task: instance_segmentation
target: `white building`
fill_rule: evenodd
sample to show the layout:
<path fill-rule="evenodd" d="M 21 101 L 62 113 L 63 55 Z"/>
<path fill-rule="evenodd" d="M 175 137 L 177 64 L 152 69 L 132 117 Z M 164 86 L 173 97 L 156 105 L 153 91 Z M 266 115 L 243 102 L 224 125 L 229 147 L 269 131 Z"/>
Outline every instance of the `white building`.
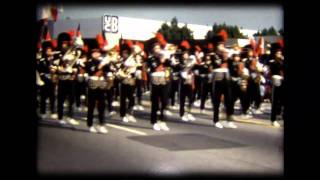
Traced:
<path fill-rule="evenodd" d="M 248 37 L 249 38 L 254 38 L 253 35 L 258 32 L 258 30 L 244 29 L 240 29 L 240 31 L 243 35 Z"/>
<path fill-rule="evenodd" d="M 110 47 L 117 43 L 121 35 L 123 39 L 129 39 L 134 40 L 145 41 L 155 36 L 155 34 L 157 31 L 165 21 L 146 19 L 116 16 L 117 32 L 115 33 L 105 33 L 108 40 Z M 76 30 L 79 22 L 81 26 L 81 31 L 83 38 L 95 38 L 97 34 L 102 32 L 104 26 L 103 24 L 105 21 L 103 17 L 99 18 L 81 19 L 73 19 L 57 20 L 52 26 L 53 36 L 55 39 L 60 32 L 68 31 L 72 29 Z M 193 35 L 195 40 L 204 40 L 208 31 L 212 30 L 212 26 L 192 24 L 187 24 L 188 28 L 193 31 Z M 256 30 L 240 29 L 240 33 L 241 32 L 249 37 L 253 37 L 253 34 L 257 32 Z M 178 27 L 182 27 L 186 24 L 182 23 L 178 23 Z M 166 23 L 170 26 L 170 21 Z"/>

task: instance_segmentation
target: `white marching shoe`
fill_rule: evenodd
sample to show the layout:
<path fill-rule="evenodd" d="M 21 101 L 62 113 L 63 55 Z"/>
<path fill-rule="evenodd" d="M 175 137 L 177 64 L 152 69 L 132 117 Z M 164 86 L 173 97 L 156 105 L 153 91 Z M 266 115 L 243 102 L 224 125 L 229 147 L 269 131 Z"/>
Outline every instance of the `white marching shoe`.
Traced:
<path fill-rule="evenodd" d="M 67 124 L 65 120 L 61 119 L 60 121 L 59 119 L 59 123 L 62 125 L 63 125 Z"/>
<path fill-rule="evenodd" d="M 217 122 L 213 125 L 216 127 L 220 129 L 224 128 L 223 127 L 223 125 L 219 122 Z"/>
<path fill-rule="evenodd" d="M 187 114 L 186 114 L 181 117 L 182 121 L 187 122 L 189 121 Z"/>
<path fill-rule="evenodd" d="M 97 131 L 95 127 L 94 126 L 90 126 L 92 127 L 89 127 L 89 132 L 93 133 L 97 133 Z"/>
<path fill-rule="evenodd" d="M 40 114 L 41 119 L 45 119 L 49 116 L 47 114 Z"/>
<path fill-rule="evenodd" d="M 208 108 L 212 108 L 212 101 L 210 100 L 206 100 L 205 102 L 205 106 Z"/>
<path fill-rule="evenodd" d="M 106 134 L 107 132 L 108 134 L 108 131 L 105 126 L 100 125 L 98 128 L 100 133 Z"/>
<path fill-rule="evenodd" d="M 129 121 L 129 120 L 127 116 L 124 116 L 122 120 L 123 122 L 128 123 Z"/>
<path fill-rule="evenodd" d="M 116 114 L 116 112 L 115 111 L 111 111 L 110 113 L 109 111 L 109 116 L 112 116 Z"/>
<path fill-rule="evenodd" d="M 161 129 L 165 131 L 169 131 L 170 130 L 166 124 L 167 123 L 161 121 L 158 123 L 160 128 Z"/>
<path fill-rule="evenodd" d="M 145 93 L 146 95 L 150 94 L 150 91 L 146 91 Z"/>
<path fill-rule="evenodd" d="M 144 108 L 142 105 L 138 105 L 138 110 L 143 111 L 144 109 Z"/>
<path fill-rule="evenodd" d="M 85 95 L 81 95 L 80 97 L 81 98 L 79 99 L 84 101 L 86 98 L 86 96 Z"/>
<path fill-rule="evenodd" d="M 157 124 L 159 123 L 155 123 L 153 126 L 153 129 L 157 131 L 160 131 L 161 129 L 159 125 Z"/>
<path fill-rule="evenodd" d="M 130 115 L 128 115 L 128 120 L 135 123 L 136 121 L 137 123 L 137 121 L 134 116 Z"/>
<path fill-rule="evenodd" d="M 113 101 L 112 104 L 112 106 L 119 106 L 120 105 L 118 101 Z"/>
<path fill-rule="evenodd" d="M 136 104 L 133 108 L 133 110 L 136 110 L 134 111 L 138 110 L 138 106 Z"/>
<path fill-rule="evenodd" d="M 170 107 L 172 108 L 170 109 L 174 110 L 178 110 L 179 108 L 179 106 L 177 105 L 175 105 Z"/>
<path fill-rule="evenodd" d="M 248 119 L 252 118 L 252 115 L 246 114 L 242 114 L 241 117 L 243 119 Z"/>
<path fill-rule="evenodd" d="M 79 125 L 80 124 L 79 121 L 76 120 L 72 118 L 68 117 L 67 119 L 70 124 L 75 125 Z"/>
<path fill-rule="evenodd" d="M 198 100 L 193 103 L 195 107 L 200 107 L 200 100 Z"/>
<path fill-rule="evenodd" d="M 258 114 L 263 114 L 263 113 L 260 108 L 255 110 L 254 109 L 254 114 L 260 115 Z"/>
<path fill-rule="evenodd" d="M 227 124 L 229 128 L 233 128 L 234 129 L 238 127 L 232 122 L 227 122 Z"/>
<path fill-rule="evenodd" d="M 208 112 L 204 109 L 201 109 L 200 112 L 200 114 L 206 114 Z"/>
<path fill-rule="evenodd" d="M 171 111 L 167 110 L 164 110 L 165 115 L 169 116 L 173 116 L 172 115 Z"/>
<path fill-rule="evenodd" d="M 187 116 L 188 120 L 193 121 L 195 121 L 196 120 L 194 116 L 192 114 L 188 113 Z"/>
<path fill-rule="evenodd" d="M 52 114 L 51 113 L 50 118 L 55 119 L 59 118 L 58 117 L 58 115 L 56 114 Z"/>
<path fill-rule="evenodd" d="M 277 122 L 279 121 L 273 121 L 272 124 L 272 126 L 276 127 L 280 127 L 281 125 Z"/>

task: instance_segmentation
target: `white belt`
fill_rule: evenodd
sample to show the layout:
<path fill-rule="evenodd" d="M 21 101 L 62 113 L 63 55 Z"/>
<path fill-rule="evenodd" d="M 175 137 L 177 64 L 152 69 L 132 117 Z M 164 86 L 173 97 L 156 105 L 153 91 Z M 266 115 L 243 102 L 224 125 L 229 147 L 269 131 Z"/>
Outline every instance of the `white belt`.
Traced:
<path fill-rule="evenodd" d="M 213 79 L 217 81 L 220 81 L 228 77 L 228 70 L 223 68 L 218 68 L 220 69 L 217 69 L 213 71 Z"/>
<path fill-rule="evenodd" d="M 151 74 L 151 80 L 152 84 L 157 85 L 161 85 L 159 84 L 163 85 L 166 84 L 165 72 L 155 72 Z"/>
<path fill-rule="evenodd" d="M 216 68 L 218 69 L 214 69 L 213 72 L 216 73 L 227 73 L 228 71 L 228 69 L 226 68 Z"/>
<path fill-rule="evenodd" d="M 231 77 L 232 81 L 238 81 L 242 79 L 239 77 Z"/>
<path fill-rule="evenodd" d="M 90 75 L 89 80 L 98 81 L 102 81 L 106 79 L 102 76 L 101 77 L 95 76 L 91 76 Z"/>
<path fill-rule="evenodd" d="M 68 74 L 69 75 L 59 75 L 59 79 L 62 80 L 72 80 L 72 76 Z"/>

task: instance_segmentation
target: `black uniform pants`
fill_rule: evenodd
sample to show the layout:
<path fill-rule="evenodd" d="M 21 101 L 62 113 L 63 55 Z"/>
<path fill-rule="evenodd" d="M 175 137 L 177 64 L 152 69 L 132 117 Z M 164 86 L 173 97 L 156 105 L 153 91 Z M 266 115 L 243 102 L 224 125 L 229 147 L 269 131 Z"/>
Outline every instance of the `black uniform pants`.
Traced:
<path fill-rule="evenodd" d="M 81 82 L 77 81 L 75 83 L 75 97 L 76 107 L 80 107 L 81 103 L 81 95 L 85 95 L 85 97 L 87 93 L 86 90 L 86 82 L 84 81 Z M 86 97 L 86 101 L 85 105 L 87 105 L 87 99 Z"/>
<path fill-rule="evenodd" d="M 164 119 L 164 109 L 166 108 L 168 96 L 168 92 L 169 86 L 168 84 L 164 85 L 153 85 L 152 83 L 151 90 L 151 99 L 152 103 L 151 108 L 151 124 L 155 124 L 157 121 L 157 112 L 159 109 L 160 104 L 161 102 L 160 116 L 160 120 L 163 121 Z"/>
<path fill-rule="evenodd" d="M 201 86 L 202 88 L 202 82 L 203 78 L 198 75 L 196 75 L 194 81 L 195 81 L 195 85 L 194 96 L 195 100 L 200 100 L 201 98 L 202 90 Z"/>
<path fill-rule="evenodd" d="M 59 120 L 61 120 L 63 116 L 63 111 L 64 107 L 63 106 L 65 100 L 68 96 L 69 105 L 68 109 L 68 116 L 71 117 L 73 116 L 73 112 L 74 94 L 74 81 L 72 80 L 59 80 L 58 89 L 58 116 Z"/>
<path fill-rule="evenodd" d="M 187 97 L 189 101 L 188 108 L 188 112 L 192 111 L 191 110 L 191 107 L 194 100 L 193 93 L 192 85 L 188 84 L 182 84 L 181 82 L 180 89 L 180 111 L 179 111 L 181 118 L 184 114 L 185 110 L 184 111 L 185 101 L 186 97 Z"/>
<path fill-rule="evenodd" d="M 254 80 L 250 78 L 248 82 L 248 89 L 249 103 L 250 105 L 254 103 L 254 107 L 257 109 L 259 108 L 262 101 L 262 98 L 260 92 L 260 87 L 259 83 L 254 82 Z"/>
<path fill-rule="evenodd" d="M 207 98 L 207 97 L 209 93 L 211 98 L 213 96 L 212 91 L 212 83 L 205 82 L 203 81 L 201 89 L 202 93 L 201 91 L 201 101 L 200 108 L 202 111 L 205 107 L 205 102 Z"/>
<path fill-rule="evenodd" d="M 98 89 L 90 89 L 89 87 L 88 92 L 88 105 L 87 122 L 87 126 L 90 127 L 93 125 L 93 119 L 94 109 L 97 102 L 97 104 L 98 114 L 100 126 L 104 124 L 104 120 L 105 102 L 105 91 L 106 90 L 97 88 Z"/>
<path fill-rule="evenodd" d="M 278 87 L 273 86 L 272 95 L 272 103 L 271 116 L 271 120 L 272 122 L 276 120 L 276 116 L 282 113 L 280 112 L 283 111 L 283 85 L 282 85 Z M 283 115 L 284 117 L 284 114 Z"/>
<path fill-rule="evenodd" d="M 142 97 L 142 92 L 143 80 L 137 79 L 136 82 L 136 94 L 138 102 L 138 105 L 141 105 Z"/>
<path fill-rule="evenodd" d="M 115 78 L 114 81 L 114 100 L 117 101 L 119 96 L 120 96 L 120 82 L 118 78 Z"/>
<path fill-rule="evenodd" d="M 245 114 L 246 114 L 249 107 L 249 101 L 246 90 L 245 91 L 241 90 L 240 85 L 235 81 L 230 81 L 231 91 L 231 104 L 230 106 L 231 110 L 230 110 L 233 115 L 234 113 L 234 107 L 235 103 L 239 97 L 240 100 L 240 102 L 242 109 L 242 113 Z"/>
<path fill-rule="evenodd" d="M 126 84 L 121 83 L 120 92 L 120 116 L 123 117 L 124 117 L 127 111 L 128 114 L 132 114 L 132 112 L 134 104 L 134 96 L 135 86 L 133 86 Z M 126 106 L 126 99 L 130 100 L 128 106 Z"/>
<path fill-rule="evenodd" d="M 172 80 L 171 83 L 170 90 L 170 94 L 171 106 L 174 106 L 175 104 L 175 99 L 177 92 L 179 95 L 179 83 L 180 83 L 179 79 L 177 80 Z"/>
<path fill-rule="evenodd" d="M 113 111 L 112 101 L 113 102 L 115 88 L 114 87 L 110 87 L 112 88 L 106 90 L 106 97 L 108 105 L 108 110 L 109 112 Z"/>
<path fill-rule="evenodd" d="M 230 84 L 228 80 L 223 80 L 219 81 L 214 81 L 212 91 L 213 89 L 212 95 L 213 93 L 212 99 L 214 112 L 213 117 L 213 122 L 215 123 L 219 121 L 219 108 L 221 100 L 221 96 L 224 95 L 224 101 L 226 109 L 226 113 L 228 117 L 229 116 L 232 115 L 231 106 L 230 108 L 231 102 L 231 95 Z"/>
<path fill-rule="evenodd" d="M 43 80 L 45 84 L 42 86 L 40 86 L 40 114 L 45 114 L 46 112 L 46 101 L 48 97 L 49 99 L 50 105 L 50 109 L 51 113 L 55 113 L 55 84 L 51 81 L 47 79 L 48 80 Z"/>

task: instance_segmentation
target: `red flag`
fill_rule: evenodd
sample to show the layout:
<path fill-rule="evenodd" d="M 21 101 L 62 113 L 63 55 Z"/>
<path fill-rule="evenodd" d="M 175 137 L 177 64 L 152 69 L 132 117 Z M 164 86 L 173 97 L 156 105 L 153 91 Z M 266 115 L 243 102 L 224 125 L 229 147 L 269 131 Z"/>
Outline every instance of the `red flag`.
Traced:
<path fill-rule="evenodd" d="M 129 45 L 127 46 L 131 48 L 133 46 L 133 42 L 130 40 L 126 40 L 126 44 Z"/>
<path fill-rule="evenodd" d="M 221 29 L 218 34 L 218 35 L 222 36 L 224 42 L 226 42 L 228 38 L 228 36 L 227 32 L 223 29 Z"/>
<path fill-rule="evenodd" d="M 42 45 L 40 40 L 37 45 L 37 49 L 39 50 L 42 49 Z"/>
<path fill-rule="evenodd" d="M 181 42 L 181 46 L 185 48 L 186 49 L 190 49 L 191 47 L 188 41 L 184 40 Z"/>
<path fill-rule="evenodd" d="M 277 43 L 279 43 L 282 49 L 284 47 L 284 43 L 283 39 L 278 39 Z"/>
<path fill-rule="evenodd" d="M 209 50 L 213 50 L 214 47 L 212 43 L 208 43 L 207 47 Z"/>
<path fill-rule="evenodd" d="M 256 48 L 256 52 L 258 56 L 264 54 L 264 38 L 262 37 L 260 37 L 258 41 L 257 47 Z"/>
<path fill-rule="evenodd" d="M 50 41 L 51 39 L 51 37 L 48 29 L 46 33 L 45 41 Z"/>
<path fill-rule="evenodd" d="M 100 48 L 103 48 L 104 44 L 104 39 L 101 33 L 99 33 L 98 35 L 97 33 L 96 39 L 97 43 L 98 43 Z"/>
<path fill-rule="evenodd" d="M 254 39 L 252 38 L 250 38 L 250 45 L 252 46 L 253 50 L 254 52 L 256 48 L 256 43 Z"/>
<path fill-rule="evenodd" d="M 52 43 L 52 45 L 54 49 L 57 48 L 57 40 L 55 39 L 51 41 Z"/>

